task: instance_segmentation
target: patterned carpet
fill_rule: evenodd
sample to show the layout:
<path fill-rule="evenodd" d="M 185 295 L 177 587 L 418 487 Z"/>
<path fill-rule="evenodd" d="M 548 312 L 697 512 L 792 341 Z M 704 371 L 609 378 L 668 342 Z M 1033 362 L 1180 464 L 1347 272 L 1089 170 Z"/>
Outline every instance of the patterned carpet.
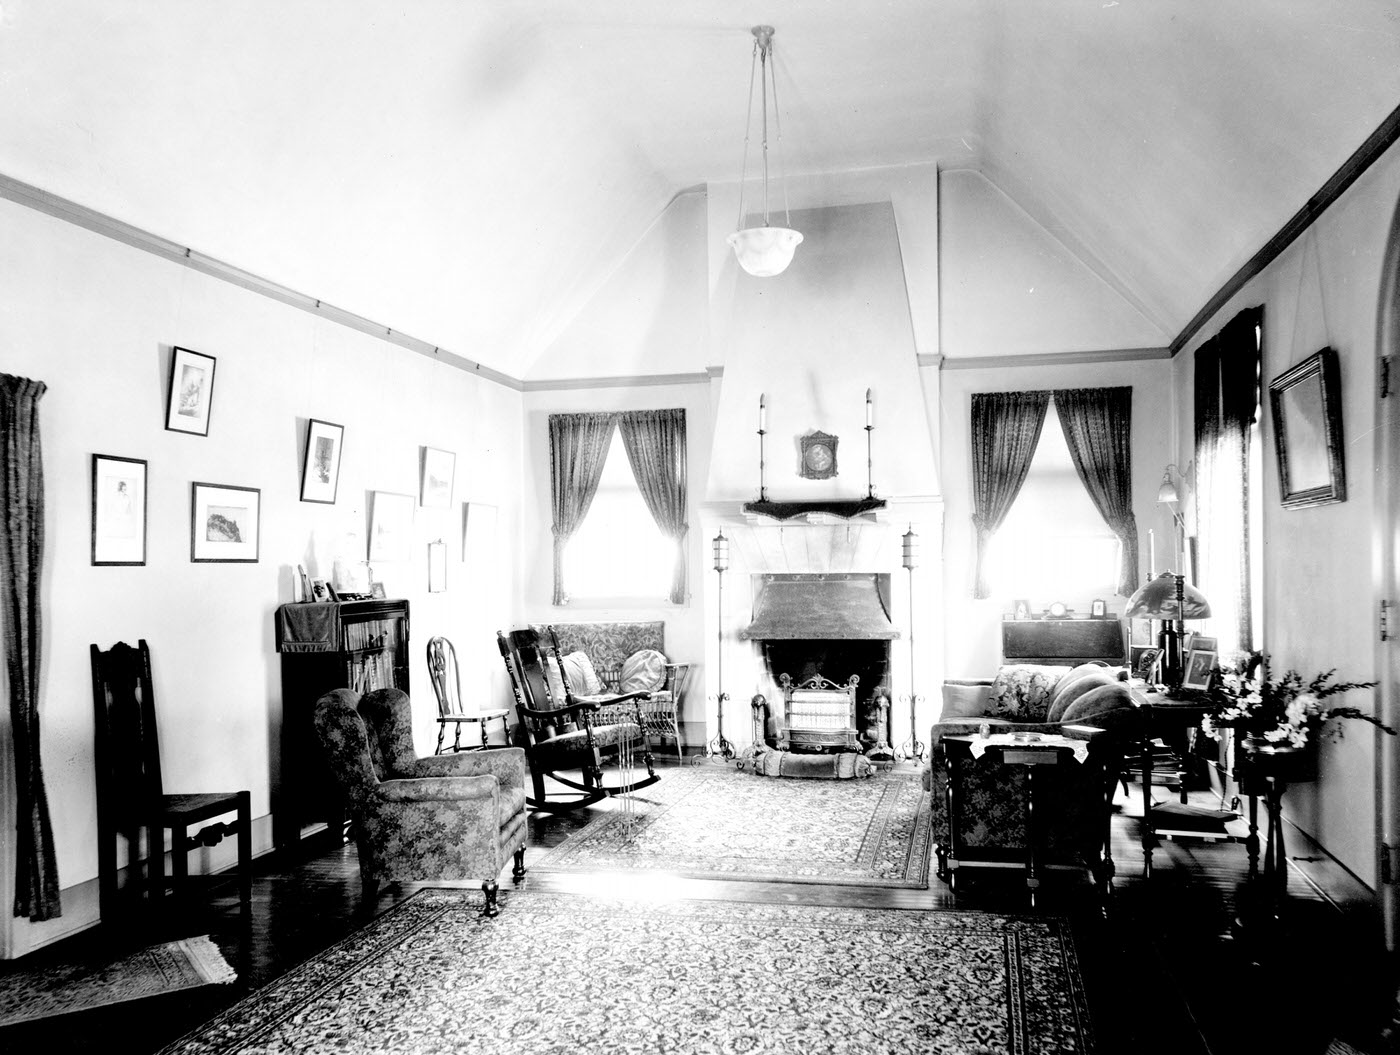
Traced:
<path fill-rule="evenodd" d="M 730 768 L 699 766 L 664 772 L 662 781 L 629 797 L 614 799 L 611 808 L 529 866 L 540 871 L 657 870 L 691 877 L 908 887 L 928 886 L 930 811 L 916 773 L 880 773 L 867 779 L 833 781 L 779 779 L 738 772 Z"/>
<path fill-rule="evenodd" d="M 227 984 L 237 977 L 209 937 L 203 936 L 148 947 L 107 964 L 58 964 L 35 969 L 8 970 L 0 975 L 0 1026 L 37 1019 L 214 983 Z"/>
<path fill-rule="evenodd" d="M 637 902 L 563 894 L 505 890 L 499 918 L 481 919 L 479 891 L 425 889 L 344 941 L 260 990 L 165 1050 L 164 1055 L 250 1055 L 254 1052 L 335 1052 L 350 1055 L 467 1055 L 518 1052 L 536 1055 L 775 1052 L 796 1053 L 1084 1053 L 1094 1049 L 1076 954 L 1066 922 L 1051 917 L 693 901 Z"/>

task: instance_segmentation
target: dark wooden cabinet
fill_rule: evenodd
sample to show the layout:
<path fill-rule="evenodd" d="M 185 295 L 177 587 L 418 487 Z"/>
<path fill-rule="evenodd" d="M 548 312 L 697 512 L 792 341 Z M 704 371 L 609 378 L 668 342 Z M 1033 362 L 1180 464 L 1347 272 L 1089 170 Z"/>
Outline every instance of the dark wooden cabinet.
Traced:
<path fill-rule="evenodd" d="M 1126 662 L 1126 642 L 1124 624 L 1120 618 L 1092 619 L 1059 619 L 1038 618 L 1016 621 L 1008 620 L 1002 622 L 1003 662 L 1071 666 L 1099 660 L 1117 666 Z"/>
<path fill-rule="evenodd" d="M 394 687 L 409 692 L 409 601 L 374 599 L 321 606 L 323 616 L 331 607 L 338 618 L 316 625 L 308 635 L 314 640 L 296 640 L 295 621 L 283 610 L 313 607 L 300 605 L 282 605 L 277 618 L 277 646 L 281 654 L 282 710 L 279 769 L 274 782 L 274 840 L 279 849 L 295 849 L 305 837 L 329 831 L 332 838 L 344 838 L 344 804 L 324 758 L 312 723 L 315 704 L 323 694 L 337 688 L 348 688 L 362 694 L 377 688 Z M 327 626 L 334 628 L 324 636 L 318 633 Z"/>

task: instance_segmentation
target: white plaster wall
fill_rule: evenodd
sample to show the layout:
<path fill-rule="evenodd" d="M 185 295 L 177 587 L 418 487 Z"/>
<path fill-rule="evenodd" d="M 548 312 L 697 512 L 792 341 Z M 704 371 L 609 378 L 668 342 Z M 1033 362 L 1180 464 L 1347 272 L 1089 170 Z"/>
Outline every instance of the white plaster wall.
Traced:
<path fill-rule="evenodd" d="M 1215 315 L 1174 362 L 1179 440 L 1175 460 L 1182 465 L 1192 457 L 1194 350 L 1244 307 L 1264 304 L 1262 440 L 1264 444 L 1263 547 L 1264 570 L 1262 643 L 1278 673 L 1293 667 L 1306 676 L 1335 667 L 1341 680 L 1369 680 L 1378 670 L 1377 616 L 1373 601 L 1372 519 L 1377 502 L 1373 437 L 1375 422 L 1377 301 L 1385 240 L 1400 191 L 1400 148 L 1392 146 L 1298 240 Z M 1273 419 L 1267 395 L 1268 382 L 1326 345 L 1337 350 L 1340 362 L 1347 502 L 1312 508 L 1285 510 L 1280 501 Z M 1322 744 L 1317 783 L 1291 787 L 1283 800 L 1286 814 L 1362 880 L 1377 883 L 1375 791 L 1377 738 L 1369 725 L 1344 723 L 1344 737 Z M 1370 709 L 1375 704 L 1372 692 L 1356 692 L 1342 702 Z"/>
<path fill-rule="evenodd" d="M 374 566 L 390 596 L 410 599 L 412 678 L 419 749 L 431 749 L 436 709 L 422 652 L 428 636 L 442 633 L 465 645 L 480 621 L 506 622 L 514 609 L 521 459 L 520 394 L 9 202 L 0 204 L 0 370 L 46 381 L 49 388 L 40 405 L 47 506 L 43 583 L 42 746 L 61 884 L 69 890 L 97 875 L 93 756 L 93 712 L 88 647 L 146 638 L 152 650 L 166 790 L 250 788 L 260 850 L 266 848 L 282 711 L 279 658 L 274 650 L 273 612 L 291 598 L 292 568 L 302 562 L 311 576 L 329 578 L 338 551 L 362 557 L 370 490 L 417 493 L 420 444 L 457 453 L 453 510 L 415 512 L 412 561 Z M 148 555 L 145 567 L 91 567 L 89 464 L 93 452 L 148 460 Z M 192 480 L 261 488 L 260 560 L 255 565 L 195 564 L 190 562 L 190 492 Z M 217 357 L 209 437 L 164 431 L 165 397 L 171 344 Z M 333 507 L 299 502 L 301 447 L 309 415 L 342 424 L 346 429 L 337 503 Z M 463 501 L 487 501 L 500 508 L 498 589 L 479 597 L 462 588 L 461 512 Z M 427 595 L 426 543 L 442 536 L 449 546 L 449 592 Z M 497 663 L 488 671 L 466 670 L 468 698 L 503 704 L 508 697 Z M 67 915 L 38 929 L 49 935 L 92 922 L 71 899 Z M 194 869 L 218 865 L 231 850 L 226 844 L 192 862 Z M 7 789 L 6 838 L 12 838 L 13 794 Z"/>
<path fill-rule="evenodd" d="M 1146 573 L 1149 530 L 1154 530 L 1161 561 L 1163 540 L 1171 538 L 1171 513 L 1155 501 L 1164 466 L 1170 461 L 1172 416 L 1170 360 L 1019 367 L 944 369 L 940 377 L 939 417 L 946 512 L 944 534 L 944 617 L 946 661 L 948 677 L 989 677 L 1001 660 L 1000 624 L 1003 612 L 1009 612 L 1013 595 L 973 599 L 976 546 L 972 522 L 970 413 L 973 392 L 1038 390 L 1055 388 L 1132 386 L 1132 417 L 1133 506 L 1138 526 L 1141 575 Z M 1087 611 L 1095 594 L 1089 586 L 1084 594 L 1059 598 L 1078 611 Z M 1109 611 L 1122 613 L 1125 597 L 1109 597 Z"/>

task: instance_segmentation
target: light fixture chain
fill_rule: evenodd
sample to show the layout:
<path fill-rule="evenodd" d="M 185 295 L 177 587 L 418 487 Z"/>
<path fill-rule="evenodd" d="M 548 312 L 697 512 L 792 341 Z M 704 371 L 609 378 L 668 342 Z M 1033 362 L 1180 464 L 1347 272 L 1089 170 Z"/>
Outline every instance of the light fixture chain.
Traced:
<path fill-rule="evenodd" d="M 771 64 L 769 68 L 772 87 L 776 144 L 781 144 L 782 140 L 781 123 L 781 109 L 779 105 L 776 81 L 776 70 L 775 45 L 770 39 L 769 48 Z M 785 220 L 785 226 L 791 228 L 788 180 L 784 179 L 783 184 Z"/>
<path fill-rule="evenodd" d="M 768 194 L 769 180 L 768 155 L 768 85 L 772 75 L 768 60 L 771 49 L 771 40 L 764 40 L 760 45 L 762 118 L 762 169 L 763 205 L 763 226 L 770 227 Z"/>
<path fill-rule="evenodd" d="M 753 89 L 759 54 L 759 43 L 756 37 L 751 54 L 751 71 L 746 112 L 746 126 L 743 158 L 741 169 L 739 208 L 739 215 L 735 230 L 743 229 L 745 220 L 744 197 L 752 120 L 752 103 Z"/>

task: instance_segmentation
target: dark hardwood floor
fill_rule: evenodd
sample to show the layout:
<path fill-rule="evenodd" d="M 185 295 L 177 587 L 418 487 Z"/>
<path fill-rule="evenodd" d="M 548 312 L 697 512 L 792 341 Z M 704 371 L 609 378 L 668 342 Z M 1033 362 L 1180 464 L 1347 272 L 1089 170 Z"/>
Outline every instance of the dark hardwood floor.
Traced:
<path fill-rule="evenodd" d="M 1382 949 L 1373 909 L 1356 882 L 1292 837 L 1288 914 L 1278 930 L 1235 932 L 1234 917 L 1250 904 L 1244 848 L 1238 843 L 1180 839 L 1159 846 L 1151 879 L 1144 880 L 1137 815 L 1141 800 L 1135 787 L 1120 799 L 1113 825 L 1114 890 L 1105 903 L 1078 871 L 1051 871 L 1033 909 L 1019 874 L 1010 870 L 964 869 L 954 889 L 934 877 L 928 890 L 680 879 L 666 876 L 529 873 L 521 889 L 645 894 L 661 883 L 669 896 L 722 900 L 841 904 L 898 909 L 941 909 L 1055 914 L 1071 918 L 1095 1023 L 1098 1052 L 1190 1055 L 1259 1052 L 1322 1053 L 1338 1037 L 1366 1052 L 1399 1051 L 1389 1037 L 1397 978 L 1394 959 Z M 99 927 L 0 968 L 0 986 L 6 973 L 49 962 L 104 961 L 126 949 L 193 934 L 210 934 L 240 975 L 233 985 L 216 985 L 0 1029 L 0 1052 L 155 1052 L 234 1001 L 331 945 L 410 895 L 417 887 L 389 887 L 367 902 L 361 895 L 354 846 L 326 846 L 322 852 L 290 860 L 280 854 L 260 858 L 250 909 L 241 911 L 233 881 L 217 882 L 196 906 L 130 933 Z M 531 815 L 526 860 L 565 839 L 587 819 L 577 815 Z"/>

